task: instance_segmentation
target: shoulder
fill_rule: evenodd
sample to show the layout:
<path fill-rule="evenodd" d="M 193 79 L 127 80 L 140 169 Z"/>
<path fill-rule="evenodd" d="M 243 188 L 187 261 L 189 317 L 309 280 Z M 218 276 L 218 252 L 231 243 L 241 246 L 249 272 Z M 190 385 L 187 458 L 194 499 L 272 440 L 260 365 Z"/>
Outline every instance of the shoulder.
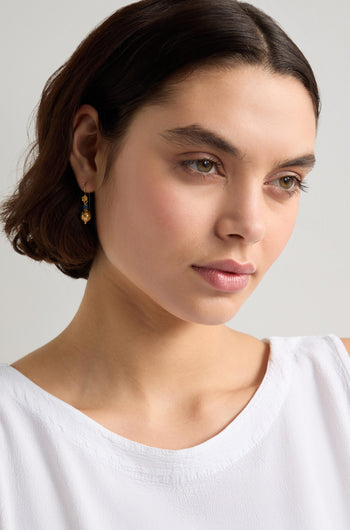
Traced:
<path fill-rule="evenodd" d="M 350 356 L 350 338 L 343 338 L 341 339 L 345 347 L 349 353 Z"/>

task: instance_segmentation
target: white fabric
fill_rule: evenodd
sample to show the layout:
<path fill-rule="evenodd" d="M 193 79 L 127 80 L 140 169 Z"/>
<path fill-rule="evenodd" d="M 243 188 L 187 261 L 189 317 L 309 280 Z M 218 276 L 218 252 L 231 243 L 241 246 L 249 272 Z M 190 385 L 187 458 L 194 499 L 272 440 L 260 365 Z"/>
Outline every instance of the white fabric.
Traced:
<path fill-rule="evenodd" d="M 71 406 L 43 390 L 11 366 L 0 364 L 0 529 L 5 530 L 317 530 L 350 530 L 350 358 L 339 338 L 331 335 L 327 337 L 272 338 L 269 363 L 263 382 L 244 410 L 220 433 L 195 447 L 178 450 L 167 450 L 146 446 L 115 434 Z"/>

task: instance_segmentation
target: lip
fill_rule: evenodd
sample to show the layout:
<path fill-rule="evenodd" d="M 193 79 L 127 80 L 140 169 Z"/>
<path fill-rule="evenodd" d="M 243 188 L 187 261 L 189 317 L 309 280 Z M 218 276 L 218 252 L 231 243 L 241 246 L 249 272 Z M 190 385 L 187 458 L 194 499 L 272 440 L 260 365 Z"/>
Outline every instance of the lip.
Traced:
<path fill-rule="evenodd" d="M 237 261 L 230 259 L 216 261 L 203 265 L 194 265 L 193 267 L 197 268 L 214 269 L 219 271 L 228 272 L 236 274 L 251 274 L 255 273 L 255 266 L 251 263 L 248 262 L 243 264 Z"/>
<path fill-rule="evenodd" d="M 203 266 L 199 266 L 193 265 L 192 268 L 196 272 L 208 283 L 217 290 L 230 293 L 244 290 L 247 286 L 249 282 L 249 276 L 255 272 L 255 268 L 253 264 L 249 263 L 240 263 L 233 260 L 222 260 L 220 261 L 212 262 Z"/>

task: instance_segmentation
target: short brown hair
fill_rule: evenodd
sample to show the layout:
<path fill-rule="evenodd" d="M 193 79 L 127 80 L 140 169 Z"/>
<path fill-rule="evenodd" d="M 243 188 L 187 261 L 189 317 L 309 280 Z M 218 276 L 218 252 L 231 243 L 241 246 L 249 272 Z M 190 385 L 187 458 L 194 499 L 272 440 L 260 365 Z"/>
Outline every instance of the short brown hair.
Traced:
<path fill-rule="evenodd" d="M 37 260 L 53 263 L 64 273 L 75 278 L 87 278 L 98 246 L 98 240 L 95 219 L 85 226 L 80 219 L 81 205 L 81 192 L 69 162 L 73 136 L 73 119 L 79 107 L 84 104 L 91 104 L 98 111 L 101 134 L 115 143 L 122 138 L 134 113 L 144 104 L 162 97 L 164 87 L 178 72 L 208 63 L 232 60 L 250 64 L 261 64 L 273 71 L 292 76 L 300 80 L 310 94 L 317 119 L 320 105 L 317 85 L 310 65 L 300 50 L 271 17 L 249 4 L 232 0 L 143 0 L 118 10 L 87 36 L 67 62 L 51 76 L 44 88 L 38 110 L 36 126 L 36 142 L 32 152 L 31 163 L 17 187 L 15 193 L 4 201 L 0 213 L 5 232 L 16 251 Z M 91 210 L 95 203 L 91 195 Z"/>

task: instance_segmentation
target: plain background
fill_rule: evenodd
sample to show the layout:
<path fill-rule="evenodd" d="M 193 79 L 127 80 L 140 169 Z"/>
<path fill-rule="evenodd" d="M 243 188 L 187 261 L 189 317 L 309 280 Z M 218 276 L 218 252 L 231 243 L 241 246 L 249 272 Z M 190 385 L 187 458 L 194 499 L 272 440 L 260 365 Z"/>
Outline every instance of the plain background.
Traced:
<path fill-rule="evenodd" d="M 251 2 L 275 18 L 302 50 L 313 67 L 320 87 L 322 107 L 316 150 L 318 162 L 308 180 L 310 191 L 302 197 L 296 229 L 287 248 L 241 311 L 228 325 L 261 338 L 276 335 L 321 335 L 332 333 L 342 336 L 350 336 L 349 275 L 350 178 L 348 161 L 350 112 L 348 102 L 350 90 L 348 27 L 350 20 L 350 0 L 292 0 L 256 0 Z M 2 0 L 0 21 L 1 97 L 1 130 L 0 147 L 2 170 L 0 181 L 0 198 L 10 193 L 20 175 L 21 163 L 33 129 L 33 110 L 38 102 L 45 81 L 71 54 L 89 31 L 114 11 L 129 2 L 105 0 L 63 0 L 56 2 L 45 0 Z M 1 337 L 0 362 L 10 363 L 50 340 L 66 327 L 78 308 L 86 281 L 67 278 L 53 266 L 38 263 L 16 254 L 2 234 L 0 240 L 1 271 L 0 280 L 1 306 Z"/>

